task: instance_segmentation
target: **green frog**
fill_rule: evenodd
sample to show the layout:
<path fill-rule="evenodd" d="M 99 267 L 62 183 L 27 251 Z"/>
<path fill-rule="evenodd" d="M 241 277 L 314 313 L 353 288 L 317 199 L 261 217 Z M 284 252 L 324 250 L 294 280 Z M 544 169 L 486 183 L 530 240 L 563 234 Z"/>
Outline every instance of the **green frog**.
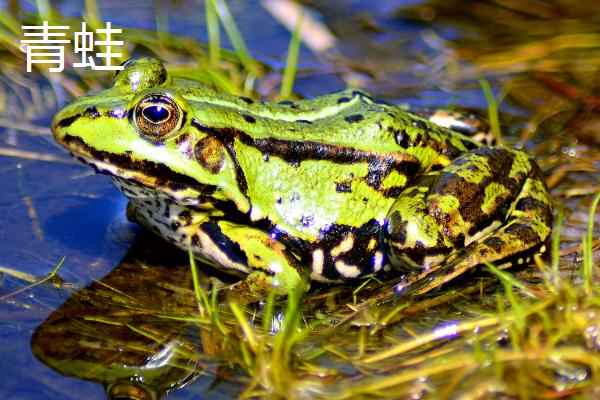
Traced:
<path fill-rule="evenodd" d="M 245 277 L 236 288 L 259 296 L 273 287 L 284 294 L 293 287 L 306 286 L 308 281 L 341 282 L 360 279 L 396 267 L 404 276 L 397 288 L 399 292 L 424 293 L 481 264 L 492 263 L 502 267 L 527 263 L 535 253 L 545 253 L 552 223 L 551 200 L 540 168 L 526 153 L 510 148 L 483 145 L 472 136 L 437 124 L 355 89 L 302 101 L 265 102 L 225 93 L 204 84 L 171 76 L 159 60 L 147 58 L 128 61 L 115 77 L 113 88 L 79 98 L 58 112 L 52 123 L 53 135 L 76 159 L 111 177 L 118 188 L 129 198 L 128 217 L 204 262 L 229 273 Z"/>

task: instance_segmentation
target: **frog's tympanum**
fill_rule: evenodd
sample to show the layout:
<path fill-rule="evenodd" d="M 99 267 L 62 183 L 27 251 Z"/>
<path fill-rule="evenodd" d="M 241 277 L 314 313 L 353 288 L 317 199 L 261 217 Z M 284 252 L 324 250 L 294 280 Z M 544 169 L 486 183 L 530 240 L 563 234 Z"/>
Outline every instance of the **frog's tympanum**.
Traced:
<path fill-rule="evenodd" d="M 552 221 L 551 201 L 540 169 L 526 153 L 505 147 L 486 147 L 470 136 L 436 124 L 354 89 L 305 101 L 270 103 L 223 93 L 197 82 L 171 77 L 158 59 L 138 59 L 127 63 L 110 89 L 78 99 L 55 115 L 52 125 L 54 137 L 81 161 L 112 177 L 118 188 L 129 198 L 128 217 L 183 249 L 190 250 L 199 260 L 225 271 L 247 277 L 239 284 L 249 291 L 274 286 L 285 290 L 307 279 L 326 282 L 338 282 L 361 278 L 394 267 L 407 272 L 405 283 L 428 282 L 417 291 L 423 293 L 478 265 L 489 263 L 504 266 L 526 263 L 534 252 L 545 252 Z"/>

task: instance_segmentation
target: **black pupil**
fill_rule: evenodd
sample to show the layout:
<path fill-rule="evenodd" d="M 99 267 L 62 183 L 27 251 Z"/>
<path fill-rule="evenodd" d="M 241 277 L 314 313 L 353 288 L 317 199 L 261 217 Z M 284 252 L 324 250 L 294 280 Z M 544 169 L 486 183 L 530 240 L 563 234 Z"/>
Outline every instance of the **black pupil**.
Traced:
<path fill-rule="evenodd" d="M 144 108 L 143 113 L 144 117 L 152 122 L 157 123 L 161 122 L 165 120 L 169 117 L 169 112 L 166 108 L 161 106 L 155 105 L 156 106 L 151 106 Z"/>

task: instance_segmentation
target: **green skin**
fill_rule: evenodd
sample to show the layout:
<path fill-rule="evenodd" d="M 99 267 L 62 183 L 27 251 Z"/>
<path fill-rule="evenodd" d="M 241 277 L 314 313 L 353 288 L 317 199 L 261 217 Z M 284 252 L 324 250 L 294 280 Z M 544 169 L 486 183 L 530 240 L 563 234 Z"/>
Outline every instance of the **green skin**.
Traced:
<path fill-rule="evenodd" d="M 408 272 L 399 289 L 411 288 L 412 293 L 425 293 L 469 269 L 488 262 L 503 266 L 525 263 L 536 252 L 545 252 L 552 222 L 551 202 L 541 171 L 526 153 L 508 148 L 485 147 L 475 139 L 409 113 L 393 105 L 377 101 L 363 92 L 352 90 L 299 102 L 267 103 L 220 92 L 197 82 L 172 78 L 157 59 L 137 59 L 127 64 L 116 77 L 113 88 L 78 99 L 60 111 L 52 122 L 53 137 L 81 161 L 114 178 L 115 183 L 129 198 L 128 216 L 208 264 L 247 278 L 237 284 L 237 290 L 262 296 L 272 286 L 285 293 L 293 286 L 306 285 L 307 278 L 327 282 L 337 282 L 369 276 L 392 266 Z"/>

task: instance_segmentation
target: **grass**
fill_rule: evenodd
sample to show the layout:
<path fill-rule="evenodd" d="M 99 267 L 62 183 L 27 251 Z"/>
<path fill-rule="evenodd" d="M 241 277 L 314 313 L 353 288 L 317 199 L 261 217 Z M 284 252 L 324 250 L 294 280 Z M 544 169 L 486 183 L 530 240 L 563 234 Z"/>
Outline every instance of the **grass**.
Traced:
<path fill-rule="evenodd" d="M 0 302 L 4 301 L 21 293 L 26 292 L 30 290 L 36 286 L 44 284 L 48 282 L 56 282 L 61 279 L 57 275 L 59 270 L 63 265 L 65 261 L 64 256 L 56 265 L 52 271 L 48 275 L 41 279 L 35 281 L 16 290 L 1 296 L 0 297 Z M 9 268 L 1 267 L 0 272 L 17 278 L 23 281 L 29 281 L 33 280 L 29 274 L 25 274 L 20 271 L 13 270 Z"/>
<path fill-rule="evenodd" d="M 499 145 L 503 145 L 503 138 L 501 130 L 499 116 L 498 112 L 499 102 L 493 95 L 491 88 L 489 84 L 485 78 L 480 78 L 479 81 L 482 88 L 484 92 L 488 107 L 488 119 L 490 124 L 490 128 L 494 137 Z"/>
<path fill-rule="evenodd" d="M 592 244 L 593 240 L 593 229 L 597 206 L 600 200 L 600 192 L 595 197 L 590 208 L 589 215 L 587 235 L 583 237 L 583 241 L 582 245 L 583 251 L 583 261 L 582 276 L 584 284 L 584 290 L 587 295 L 593 295 L 594 287 L 594 268 Z"/>
<path fill-rule="evenodd" d="M 284 71 L 281 85 L 280 96 L 283 98 L 289 98 L 293 91 L 293 85 L 296 72 L 296 68 L 298 61 L 300 46 L 300 34 L 302 23 L 303 15 L 300 14 L 294 31 L 289 44 L 285 70 Z"/>
<path fill-rule="evenodd" d="M 456 317 L 440 319 L 435 327 L 413 330 L 401 324 L 385 322 L 382 327 L 373 309 L 365 309 L 356 314 L 349 304 L 338 304 L 329 317 L 335 320 L 344 320 L 344 324 L 329 324 L 307 311 L 304 305 L 312 301 L 294 293 L 287 299 L 284 322 L 275 335 L 269 335 L 268 324 L 260 324 L 255 313 L 252 325 L 236 303 L 228 303 L 241 329 L 238 339 L 222 348 L 224 360 L 236 354 L 244 354 L 244 363 L 240 365 L 246 372 L 249 382 L 241 397 L 248 398 L 277 396 L 294 398 L 302 393 L 321 398 L 332 396 L 336 398 L 379 397 L 392 398 L 414 394 L 454 397 L 459 394 L 468 397 L 481 395 L 482 390 L 521 398 L 539 397 L 535 393 L 547 398 L 591 394 L 600 380 L 599 372 L 600 364 L 600 292 L 596 286 L 590 292 L 586 291 L 587 281 L 576 283 L 567 279 L 558 279 L 549 265 L 544 264 L 543 268 L 552 274 L 538 276 L 539 282 L 532 283 L 489 265 L 490 270 L 499 278 L 503 289 L 489 294 L 496 302 L 483 307 L 479 304 L 457 303 L 460 311 Z M 435 309 L 452 309 L 447 302 L 428 309 L 427 315 L 435 315 Z M 264 309 L 275 309 L 277 300 L 271 297 Z M 411 327 L 416 318 L 408 318 L 401 321 Z M 319 347 L 321 351 L 307 353 L 306 348 Z M 586 246 L 582 258 L 592 258 Z M 369 298 L 361 298 L 359 304 L 369 303 Z M 592 214 L 600 195 L 589 210 Z M 337 368 L 323 368 L 333 363 Z M 554 242 L 561 240 L 559 236 L 554 236 Z M 345 375 L 344 370 L 355 371 Z"/>
<path fill-rule="evenodd" d="M 242 66 L 250 73 L 256 73 L 255 61 L 250 57 L 244 40 L 240 33 L 227 5 L 226 1 L 222 0 L 207 0 L 210 5 L 211 13 L 207 14 L 207 18 L 215 13 L 216 13 L 229 38 Z M 211 29 L 208 34 L 213 36 L 209 37 L 209 42 L 211 44 L 217 40 L 217 29 Z"/>
<path fill-rule="evenodd" d="M 180 322 L 200 333 L 201 340 L 187 342 L 177 352 L 177 365 L 191 373 L 215 375 L 218 380 L 241 382 L 240 398 L 343 398 L 380 397 L 483 398 L 488 396 L 530 398 L 592 397 L 600 381 L 600 297 L 594 251 L 593 222 L 600 196 L 586 180 L 580 192 L 561 192 L 564 204 L 579 196 L 592 201 L 569 207 L 560 205 L 552 240 L 552 259 L 548 262 L 538 258 L 527 270 L 507 272 L 488 265 L 488 273 L 419 298 L 406 298 L 390 295 L 393 284 L 385 280 L 364 280 L 355 287 L 320 287 L 306 294 L 294 291 L 284 300 L 272 294 L 260 305 L 246 305 L 227 295 L 227 287 L 216 279 L 207 277 L 191 256 L 189 261 L 191 288 L 175 286 L 167 299 L 186 298 L 183 305 L 154 309 L 151 297 L 126 299 L 129 293 L 112 285 L 104 285 L 108 290 L 101 302 L 115 301 L 121 308 L 114 313 L 85 320 L 123 326 L 157 346 L 167 346 L 170 339 L 144 318 L 162 323 L 170 334 Z M 166 34 L 129 29 L 127 53 L 149 53 L 164 59 L 173 72 L 212 83 L 223 90 L 251 96 L 270 67 L 253 60 L 224 0 L 208 0 L 205 4 L 208 45 Z M 18 73 L 21 66 L 15 63 L 19 21 L 8 15 L 0 20 L 0 42 L 9 56 L 0 59 L 5 80 L 28 88 L 31 100 L 21 100 L 33 121 L 38 110 L 50 108 L 32 85 L 24 85 Z M 555 194 L 560 193 L 560 182 L 567 173 L 596 172 L 586 161 L 561 158 L 541 144 L 542 164 L 552 175 L 548 177 Z M 53 78 L 54 86 L 75 96 L 109 84 L 107 75 L 100 80 L 83 70 Z M 297 28 L 292 36 L 278 94 L 273 91 L 272 97 L 292 95 L 300 42 Z M 481 80 L 495 137 L 501 139 L 499 105 L 488 82 Z M 561 237 L 565 223 L 571 232 L 568 216 L 585 208 L 585 230 L 575 240 Z M 5 156 L 56 161 L 53 157 L 24 149 L 6 149 Z M 86 1 L 86 14 L 89 20 L 102 24 L 95 2 Z M 78 21 L 44 12 L 34 18 L 46 18 L 75 26 Z M 16 126 L 34 137 L 44 131 L 30 123 Z M 235 50 L 231 51 L 221 48 L 221 26 Z M 135 318 L 123 325 L 117 314 L 135 311 Z M 62 261 L 50 275 L 35 284 L 44 287 L 62 265 Z M 564 248 L 576 240 L 582 243 L 580 248 Z M 581 254 L 581 263 L 568 259 L 573 254 Z M 3 295 L 2 299 L 12 299 L 23 291 Z M 4 95 L 4 110 L 14 96 Z M 185 360 L 202 363 L 194 370 Z M 7 117 L 5 125 L 15 129 L 14 121 Z M 50 8 L 41 1 L 39 10 Z M 579 186 L 571 181 L 568 190 Z M 219 367 L 209 371 L 210 362 Z M 42 67 L 37 72 L 47 79 Z"/>

